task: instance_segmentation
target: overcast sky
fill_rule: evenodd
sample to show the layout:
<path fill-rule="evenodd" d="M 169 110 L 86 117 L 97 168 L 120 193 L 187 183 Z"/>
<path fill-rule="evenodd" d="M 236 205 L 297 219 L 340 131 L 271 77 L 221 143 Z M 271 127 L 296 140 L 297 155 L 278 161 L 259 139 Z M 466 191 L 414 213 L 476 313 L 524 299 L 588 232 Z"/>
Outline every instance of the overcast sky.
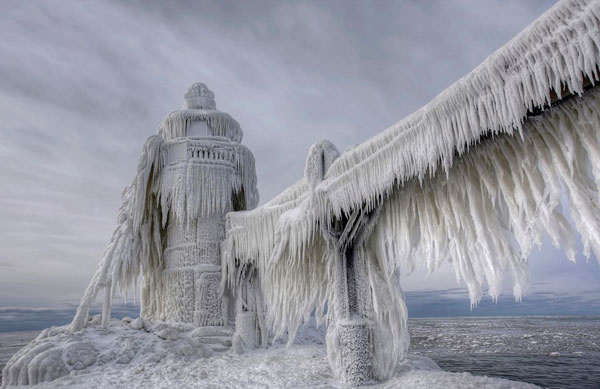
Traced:
<path fill-rule="evenodd" d="M 167 113 L 182 107 L 184 90 L 195 81 L 205 82 L 216 94 L 217 107 L 237 118 L 245 132 L 244 143 L 255 153 L 262 203 L 268 200 L 302 176 L 305 156 L 310 145 L 320 139 L 330 139 L 341 150 L 367 139 L 422 106 L 479 63 L 545 11 L 553 1 L 529 1 L 352 1 L 274 2 L 218 1 L 211 2 L 111 1 L 4 1 L 0 3 L 0 307 L 56 306 L 61 302 L 77 302 L 90 279 L 114 227 L 122 189 L 133 178 L 143 141 L 154 132 Z M 534 290 L 599 297 L 600 268 L 595 260 L 570 265 L 563 254 L 546 245 L 531 258 Z M 458 286 L 447 267 L 427 278 L 420 273 L 403 280 L 406 290 L 449 289 Z"/>

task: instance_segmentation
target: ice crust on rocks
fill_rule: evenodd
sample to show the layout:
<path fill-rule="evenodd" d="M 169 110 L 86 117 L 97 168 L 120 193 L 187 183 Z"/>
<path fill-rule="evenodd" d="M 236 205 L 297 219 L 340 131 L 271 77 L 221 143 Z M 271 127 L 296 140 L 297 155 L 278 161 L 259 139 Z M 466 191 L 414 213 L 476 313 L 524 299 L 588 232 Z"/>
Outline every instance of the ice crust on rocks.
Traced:
<path fill-rule="evenodd" d="M 130 363 L 121 365 L 109 362 L 103 365 L 96 364 L 87 369 L 72 372 L 53 381 L 40 383 L 32 388 L 70 388 L 74 389 L 109 388 L 149 389 L 156 388 L 238 388 L 257 389 L 270 388 L 274 389 L 293 388 L 306 389 L 342 387 L 331 374 L 323 346 L 313 345 L 300 345 L 289 348 L 281 345 L 275 347 L 245 352 L 241 355 L 222 353 L 205 358 L 193 358 L 187 360 L 170 355 L 163 356 L 160 361 L 146 360 L 142 358 L 133 359 Z M 444 372 L 429 358 L 408 354 L 405 360 L 399 363 L 392 376 L 387 382 L 369 385 L 373 389 L 403 388 L 420 389 L 477 388 L 502 389 L 528 389 L 539 388 L 534 385 L 501 379 L 477 376 L 466 373 L 452 373 Z"/>
<path fill-rule="evenodd" d="M 136 319 L 131 322 L 113 319 L 108 326 L 104 327 L 90 319 L 82 331 L 71 333 L 68 326 L 47 328 L 33 341 L 14 355 L 8 362 L 3 371 L 2 388 L 14 386 L 45 384 L 64 376 L 74 376 L 92 371 L 97 371 L 112 366 L 119 370 L 119 366 L 134 365 L 138 367 L 151 365 L 170 358 L 190 362 L 212 356 L 213 352 L 209 344 L 205 344 L 192 334 L 194 326 L 181 323 L 171 324 L 159 321 L 146 321 L 144 326 L 140 327 L 141 320 Z"/>
<path fill-rule="evenodd" d="M 288 349 L 284 343 L 276 342 L 267 349 L 247 350 L 241 355 L 228 352 L 211 352 L 201 340 L 206 337 L 232 333 L 225 327 L 195 327 L 185 324 L 172 324 L 159 321 L 146 321 L 145 330 L 133 330 L 130 323 L 113 319 L 108 327 L 91 324 L 91 319 L 82 331 L 72 334 L 67 327 L 49 328 L 10 361 L 14 373 L 17 369 L 14 360 L 23 358 L 27 354 L 34 356 L 43 353 L 32 350 L 44 348 L 56 356 L 60 355 L 59 363 L 53 365 L 56 372 L 54 380 L 26 381 L 34 388 L 71 388 L 75 389 L 92 388 L 211 388 L 341 388 L 329 369 L 323 338 L 323 328 L 316 328 L 314 319 L 298 332 L 296 342 Z M 533 385 L 500 379 L 476 376 L 466 373 L 445 373 L 429 358 L 409 354 L 405 360 L 399 363 L 389 381 L 369 386 L 375 389 L 400 387 L 436 389 L 461 388 L 522 389 L 537 388 Z M 172 341 L 162 339 L 156 334 L 166 328 L 174 328 L 182 335 L 178 340 Z M 17 385 L 6 368 L 3 373 L 4 379 L 2 388 L 11 388 Z"/>

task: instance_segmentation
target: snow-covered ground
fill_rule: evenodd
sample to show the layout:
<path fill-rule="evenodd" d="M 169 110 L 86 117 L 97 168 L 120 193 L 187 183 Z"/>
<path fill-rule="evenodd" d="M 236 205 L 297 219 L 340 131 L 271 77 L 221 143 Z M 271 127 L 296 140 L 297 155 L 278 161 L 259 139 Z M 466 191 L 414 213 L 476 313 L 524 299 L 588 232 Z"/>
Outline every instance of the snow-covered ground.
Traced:
<path fill-rule="evenodd" d="M 151 364 L 134 364 L 124 367 L 116 365 L 93 369 L 88 372 L 67 376 L 44 386 L 54 388 L 62 387 L 79 388 L 119 387 L 136 388 L 305 388 L 339 388 L 344 387 L 331 376 L 323 346 L 309 345 L 298 345 L 287 349 L 280 347 L 250 352 L 242 355 L 235 355 L 227 353 L 189 362 L 171 357 Z M 444 388 L 537 388 L 533 385 L 505 380 L 474 376 L 468 373 L 450 373 L 440 370 L 433 361 L 425 357 L 409 355 L 408 360 L 399 366 L 395 375 L 389 382 L 369 386 L 373 388 Z"/>
<path fill-rule="evenodd" d="M 89 324 L 81 333 L 69 334 L 64 326 L 43 331 L 37 339 L 16 355 L 7 366 L 13 366 L 12 374 L 4 370 L 4 379 L 10 381 L 15 374 L 40 379 L 54 375 L 61 375 L 58 379 L 32 386 L 48 388 L 245 388 L 344 388 L 331 374 L 322 337 L 322 331 L 309 327 L 299 335 L 298 343 L 289 348 L 279 343 L 271 347 L 238 354 L 227 351 L 228 338 L 224 329 L 222 334 L 215 333 L 213 329 L 198 329 L 185 325 L 172 325 L 160 322 L 127 321 L 113 320 L 109 328 L 104 329 L 96 324 Z M 393 378 L 385 383 L 368 385 L 373 388 L 536 388 L 534 385 L 461 373 L 443 372 L 430 358 L 410 354 L 398 367 Z M 26 354 L 35 356 L 25 365 Z M 35 348 L 44 348 L 42 352 L 31 352 Z"/>

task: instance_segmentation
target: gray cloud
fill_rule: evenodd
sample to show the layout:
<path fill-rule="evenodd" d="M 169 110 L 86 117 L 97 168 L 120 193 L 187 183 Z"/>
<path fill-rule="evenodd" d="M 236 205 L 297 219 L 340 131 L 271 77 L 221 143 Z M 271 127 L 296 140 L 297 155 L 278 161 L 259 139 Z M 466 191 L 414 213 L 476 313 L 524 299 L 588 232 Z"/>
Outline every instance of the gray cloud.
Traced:
<path fill-rule="evenodd" d="M 501 296 L 496 303 L 489 298 L 485 298 L 475 307 L 471 310 L 468 294 L 464 288 L 455 288 L 444 290 L 427 290 L 406 292 L 406 299 L 409 317 L 440 317 L 463 316 L 542 316 L 565 315 L 571 316 L 588 315 L 597 315 L 600 311 L 600 289 L 596 288 L 580 293 L 559 293 L 548 291 L 536 291 L 529 294 L 522 301 L 517 302 L 510 296 Z M 548 285 L 536 284 L 533 289 L 545 289 Z"/>
<path fill-rule="evenodd" d="M 30 331 L 41 330 L 53 326 L 58 326 L 70 323 L 75 313 L 77 306 L 73 304 L 63 303 L 58 306 L 30 308 L 14 307 L 6 307 L 0 308 L 0 333 L 4 332 L 21 331 Z M 139 306 L 132 304 L 117 304 L 113 307 L 112 314 L 114 318 L 120 318 L 127 316 L 134 318 L 139 316 Z M 96 315 L 101 313 L 101 305 L 95 305 L 90 311 L 90 315 Z"/>
<path fill-rule="evenodd" d="M 496 303 L 488 299 L 483 299 L 479 305 L 471 311 L 468 296 L 464 288 L 452 288 L 454 289 L 411 291 L 406 293 L 406 300 L 410 317 L 443 317 L 466 316 L 540 316 L 563 315 L 573 316 L 586 315 L 597 315 L 600 310 L 600 289 L 595 288 L 584 293 L 559 293 L 539 291 L 531 293 L 521 302 L 516 302 L 509 296 L 501 297 Z M 41 330 L 53 326 L 68 324 L 72 319 L 77 306 L 73 304 L 61 302 L 58 306 L 27 308 L 21 307 L 0 307 L 0 332 Z M 130 304 L 114 304 L 112 312 L 113 317 L 120 318 L 127 316 L 135 318 L 139 316 L 139 305 Z M 96 304 L 90 311 L 91 316 L 101 313 L 101 304 Z M 544 285 L 536 284 L 534 288 L 544 289 Z"/>
<path fill-rule="evenodd" d="M 548 8 L 553 1 L 461 1 L 403 2 L 319 1 L 285 2 L 188 1 L 170 2 L 140 0 L 129 2 L 106 1 L 82 2 L 5 1 L 0 3 L 0 178 L 0 305 L 52 305 L 59 301 L 77 301 L 90 278 L 114 226 L 122 188 L 131 181 L 144 138 L 152 134 L 167 113 L 180 107 L 184 90 L 194 81 L 204 81 L 216 93 L 218 107 L 238 119 L 245 131 L 244 143 L 255 153 L 262 201 L 269 199 L 302 176 L 305 154 L 313 142 L 327 137 L 342 150 L 372 136 L 424 104 L 470 70 Z M 559 277 L 561 287 L 575 284 L 581 274 L 588 280 L 600 272 L 596 262 L 565 275 L 562 262 L 554 267 L 538 266 L 533 258 L 533 269 L 544 274 L 542 281 Z M 450 287 L 453 280 L 450 270 L 441 269 L 436 287 Z M 419 289 L 416 281 L 407 280 L 408 289 Z M 558 259 L 560 254 L 551 250 L 543 255 Z"/>

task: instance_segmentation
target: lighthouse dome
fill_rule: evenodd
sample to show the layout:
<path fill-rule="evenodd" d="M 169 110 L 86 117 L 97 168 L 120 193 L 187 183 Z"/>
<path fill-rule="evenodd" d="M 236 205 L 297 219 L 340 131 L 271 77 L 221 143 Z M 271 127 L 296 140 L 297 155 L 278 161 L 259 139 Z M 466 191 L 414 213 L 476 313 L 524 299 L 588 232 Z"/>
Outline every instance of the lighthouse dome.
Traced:
<path fill-rule="evenodd" d="M 214 93 L 203 83 L 198 82 L 191 85 L 187 90 L 184 96 L 184 105 L 183 109 L 170 113 L 165 119 L 159 129 L 159 134 L 167 141 L 181 138 L 197 136 L 197 129 L 201 127 L 207 130 L 203 132 L 206 136 L 213 137 L 225 137 L 236 143 L 241 143 L 243 136 L 243 132 L 238 122 L 228 114 L 217 110 L 216 106 Z"/>
<path fill-rule="evenodd" d="M 204 83 L 198 82 L 190 86 L 186 92 L 184 96 L 185 100 L 184 109 L 205 109 L 216 110 L 216 104 L 214 98 L 214 94 Z"/>

